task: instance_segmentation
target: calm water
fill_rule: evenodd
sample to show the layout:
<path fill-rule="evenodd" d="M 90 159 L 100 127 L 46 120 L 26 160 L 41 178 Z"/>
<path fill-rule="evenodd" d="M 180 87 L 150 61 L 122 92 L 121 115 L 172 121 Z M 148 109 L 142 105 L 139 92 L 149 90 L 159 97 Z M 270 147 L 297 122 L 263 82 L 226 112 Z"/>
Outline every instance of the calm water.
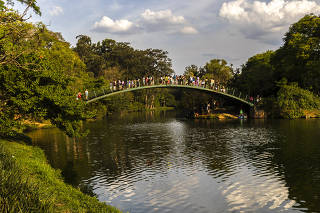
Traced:
<path fill-rule="evenodd" d="M 204 120 L 185 120 L 176 118 L 174 112 L 140 113 L 115 116 L 104 120 L 92 122 L 85 125 L 91 132 L 88 137 L 80 140 L 69 139 L 56 129 L 33 131 L 30 135 L 33 139 L 34 143 L 44 149 L 52 166 L 61 170 L 66 180 L 70 183 L 96 195 L 99 200 L 115 206 L 124 211 L 135 212 L 242 212 L 320 212 L 320 120 L 312 120 L 234 121 L 224 122 Z"/>

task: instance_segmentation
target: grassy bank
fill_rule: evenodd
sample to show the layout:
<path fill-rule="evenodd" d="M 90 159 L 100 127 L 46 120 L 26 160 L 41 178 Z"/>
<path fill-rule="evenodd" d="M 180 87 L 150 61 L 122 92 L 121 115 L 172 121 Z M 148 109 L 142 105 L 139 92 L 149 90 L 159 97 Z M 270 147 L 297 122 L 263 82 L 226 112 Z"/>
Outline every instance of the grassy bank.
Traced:
<path fill-rule="evenodd" d="M 95 198 L 84 194 L 79 190 L 71 186 L 64 183 L 59 171 L 55 170 L 48 164 L 43 151 L 39 148 L 25 145 L 21 143 L 4 141 L 0 139 L 0 212 L 121 212 L 115 208 L 100 202 Z"/>

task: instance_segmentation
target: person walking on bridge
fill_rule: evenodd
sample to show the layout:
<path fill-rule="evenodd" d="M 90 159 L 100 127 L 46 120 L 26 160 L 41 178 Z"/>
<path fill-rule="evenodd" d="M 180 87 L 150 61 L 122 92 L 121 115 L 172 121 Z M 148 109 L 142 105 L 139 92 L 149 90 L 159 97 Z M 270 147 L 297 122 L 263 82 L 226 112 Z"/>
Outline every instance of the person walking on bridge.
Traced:
<path fill-rule="evenodd" d="M 114 83 L 110 82 L 110 91 L 113 92 L 113 84 Z"/>
<path fill-rule="evenodd" d="M 88 99 L 88 90 L 86 88 L 85 93 L 85 97 L 87 101 Z"/>
<path fill-rule="evenodd" d="M 82 95 L 80 91 L 79 91 L 77 95 L 77 97 L 78 99 L 76 100 L 81 100 Z"/>

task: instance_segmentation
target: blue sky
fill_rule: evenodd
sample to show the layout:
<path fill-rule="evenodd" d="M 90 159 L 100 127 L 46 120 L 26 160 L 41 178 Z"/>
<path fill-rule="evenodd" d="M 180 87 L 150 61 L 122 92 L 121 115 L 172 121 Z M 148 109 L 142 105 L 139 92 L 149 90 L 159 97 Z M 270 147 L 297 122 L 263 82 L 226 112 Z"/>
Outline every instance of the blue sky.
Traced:
<path fill-rule="evenodd" d="M 168 51 L 173 63 L 173 67 L 176 73 L 181 74 L 188 65 L 194 64 L 198 66 L 202 66 L 211 59 L 218 58 L 226 59 L 228 63 L 238 67 L 246 62 L 248 58 L 258 53 L 276 49 L 282 44 L 282 37 L 292 24 L 308 13 L 320 14 L 320 0 L 273 0 L 269 1 L 261 0 L 233 0 L 229 1 L 217 0 L 108 0 L 37 0 L 42 12 L 42 17 L 32 14 L 31 22 L 41 21 L 47 25 L 50 30 L 62 33 L 63 37 L 74 46 L 76 42 L 76 36 L 82 34 L 90 36 L 94 42 L 109 38 L 119 41 L 130 42 L 133 47 L 138 49 L 157 48 Z M 22 10 L 21 6 L 16 4 L 16 8 Z"/>

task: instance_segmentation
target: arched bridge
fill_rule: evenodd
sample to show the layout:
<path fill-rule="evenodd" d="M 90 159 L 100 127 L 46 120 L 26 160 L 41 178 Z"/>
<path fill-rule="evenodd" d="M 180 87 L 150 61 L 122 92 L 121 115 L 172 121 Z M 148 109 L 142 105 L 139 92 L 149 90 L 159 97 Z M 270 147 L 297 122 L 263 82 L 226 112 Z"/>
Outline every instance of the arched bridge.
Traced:
<path fill-rule="evenodd" d="M 95 102 L 95 101 L 106 98 L 111 96 L 116 95 L 123 93 L 130 92 L 138 90 L 156 88 L 182 88 L 198 90 L 209 92 L 225 96 L 238 101 L 251 107 L 255 106 L 254 105 L 253 103 L 248 100 L 248 96 L 243 95 L 235 90 L 227 88 L 228 89 L 213 89 L 197 86 L 184 85 L 172 84 L 165 85 L 160 84 L 162 85 L 157 85 L 143 86 L 131 88 L 124 89 L 108 93 L 104 91 L 98 93 L 94 91 L 92 91 L 90 97 L 93 97 L 86 102 L 88 103 Z"/>

